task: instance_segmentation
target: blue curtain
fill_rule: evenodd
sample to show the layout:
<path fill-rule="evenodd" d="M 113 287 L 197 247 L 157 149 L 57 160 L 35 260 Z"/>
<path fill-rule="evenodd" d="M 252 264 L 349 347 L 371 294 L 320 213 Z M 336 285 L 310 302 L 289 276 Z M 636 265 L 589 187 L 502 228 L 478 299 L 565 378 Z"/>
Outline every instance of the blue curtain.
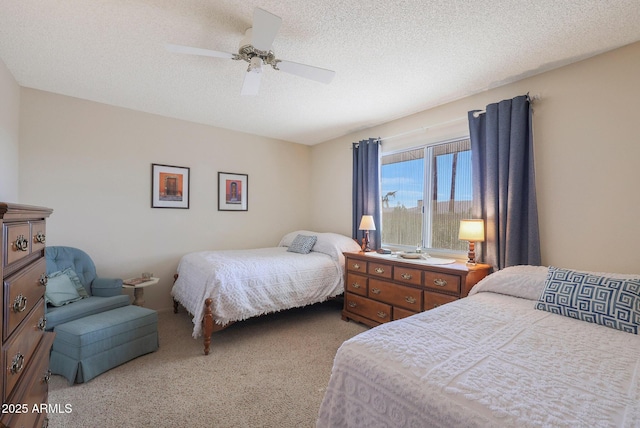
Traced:
<path fill-rule="evenodd" d="M 533 150 L 532 115 L 531 104 L 528 94 L 488 105 L 484 113 L 472 110 L 468 114 L 472 155 L 474 210 L 474 217 L 485 219 L 486 241 L 480 245 L 483 261 L 493 266 L 494 270 L 520 264 L 540 265 L 541 261 L 534 167 Z"/>
<path fill-rule="evenodd" d="M 373 250 L 380 248 L 381 242 L 381 208 L 379 170 L 379 156 L 380 140 L 371 138 L 353 144 L 353 200 L 352 237 L 361 243 L 364 236 L 365 232 L 359 230 L 359 225 L 363 215 L 372 215 L 377 230 L 369 232 L 370 246 Z"/>

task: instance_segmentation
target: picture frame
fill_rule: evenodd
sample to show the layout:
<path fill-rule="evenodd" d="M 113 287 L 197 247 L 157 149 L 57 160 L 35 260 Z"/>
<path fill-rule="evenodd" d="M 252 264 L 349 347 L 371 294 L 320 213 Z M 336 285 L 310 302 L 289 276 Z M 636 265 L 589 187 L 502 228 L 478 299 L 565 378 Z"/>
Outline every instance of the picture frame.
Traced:
<path fill-rule="evenodd" d="M 242 174 L 222 172 L 218 172 L 218 211 L 248 211 L 248 174 Z"/>
<path fill-rule="evenodd" d="M 190 187 L 190 168 L 186 167 L 158 164 L 152 163 L 152 185 L 151 208 L 170 208 L 189 209 Z"/>

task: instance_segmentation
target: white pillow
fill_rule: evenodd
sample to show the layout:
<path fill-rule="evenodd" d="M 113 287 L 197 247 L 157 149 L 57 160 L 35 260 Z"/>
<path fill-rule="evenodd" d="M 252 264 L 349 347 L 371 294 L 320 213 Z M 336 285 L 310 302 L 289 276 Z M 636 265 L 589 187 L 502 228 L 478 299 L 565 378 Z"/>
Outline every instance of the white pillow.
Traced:
<path fill-rule="evenodd" d="M 493 273 L 484 278 L 473 287 L 469 294 L 470 296 L 479 292 L 491 292 L 509 295 L 532 300 L 538 300 L 544 289 L 548 270 L 547 266 L 539 266 L 521 265 L 508 267 Z"/>
<path fill-rule="evenodd" d="M 547 266 L 518 265 L 505 268 L 489 275 L 477 283 L 470 291 L 469 296 L 481 292 L 494 292 L 537 301 L 545 289 L 548 271 L 549 270 Z M 640 279 L 640 275 L 586 271 L 576 271 L 579 272 L 618 279 Z"/>
<path fill-rule="evenodd" d="M 326 233 L 319 233 L 317 241 L 312 250 L 314 252 L 320 252 L 331 256 L 334 260 L 344 262 L 342 252 L 357 252 L 361 251 L 361 247 L 351 238 L 340 234 L 328 232 Z"/>
<path fill-rule="evenodd" d="M 297 235 L 302 234 L 300 235 L 305 235 L 309 236 L 314 235 L 319 235 L 317 234 L 319 233 L 310 231 L 304 230 L 297 230 L 299 231 L 295 231 L 285 234 L 278 245 L 280 247 L 289 247 L 293 242 Z"/>
<path fill-rule="evenodd" d="M 361 251 L 360 245 L 351 238 L 344 235 L 330 232 L 321 233 L 304 230 L 298 230 L 287 234 L 283 237 L 278 246 L 290 247 L 297 235 L 317 236 L 317 240 L 311 252 L 318 252 L 326 254 L 343 265 L 344 259 L 343 252 L 357 252 Z"/>

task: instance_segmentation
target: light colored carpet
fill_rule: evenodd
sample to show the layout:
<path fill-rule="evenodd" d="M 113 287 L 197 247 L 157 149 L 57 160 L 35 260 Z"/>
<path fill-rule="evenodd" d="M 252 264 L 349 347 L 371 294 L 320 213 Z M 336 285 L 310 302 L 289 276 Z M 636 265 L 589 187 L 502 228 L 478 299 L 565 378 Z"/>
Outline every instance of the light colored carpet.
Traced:
<path fill-rule="evenodd" d="M 202 339 L 192 339 L 192 321 L 181 307 L 179 315 L 169 311 L 159 313 L 160 348 L 157 352 L 140 357 L 107 372 L 84 384 L 69 386 L 64 377 L 52 375 L 49 388 L 49 404 L 71 404 L 71 414 L 49 414 L 50 427 L 119 427 L 314 427 L 321 401 L 330 376 L 333 359 L 342 342 L 367 329 L 363 325 L 341 320 L 341 301 L 332 301 L 304 308 L 294 309 L 243 321 L 213 335 L 211 351 L 207 357 L 203 352 Z"/>

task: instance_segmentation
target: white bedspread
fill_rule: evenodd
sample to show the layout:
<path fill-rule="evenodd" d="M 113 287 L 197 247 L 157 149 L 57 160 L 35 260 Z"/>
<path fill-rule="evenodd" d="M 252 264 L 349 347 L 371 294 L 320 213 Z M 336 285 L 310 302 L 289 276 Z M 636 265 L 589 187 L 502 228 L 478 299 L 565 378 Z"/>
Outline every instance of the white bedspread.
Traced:
<path fill-rule="evenodd" d="M 201 323 L 204 313 L 204 302 L 206 298 L 213 298 L 212 306 L 215 322 L 222 325 L 271 312 L 317 303 L 343 293 L 343 269 L 338 260 L 320 252 L 314 252 L 303 254 L 288 252 L 285 246 L 259 249 L 194 252 L 186 255 L 180 261 L 177 271 L 178 277 L 172 289 L 172 296 L 194 315 L 193 320 L 194 326 L 193 337 L 201 336 Z"/>
<path fill-rule="evenodd" d="M 319 412 L 318 427 L 618 427 L 640 427 L 640 336 L 534 309 L 534 302 L 540 290 L 539 272 L 544 276 L 544 268 L 534 268 L 527 272 L 533 280 L 515 289 L 516 297 L 508 295 L 514 285 L 502 287 L 493 283 L 474 291 L 472 296 L 417 315 L 371 329 L 345 342 L 336 355 L 330 381 Z"/>

